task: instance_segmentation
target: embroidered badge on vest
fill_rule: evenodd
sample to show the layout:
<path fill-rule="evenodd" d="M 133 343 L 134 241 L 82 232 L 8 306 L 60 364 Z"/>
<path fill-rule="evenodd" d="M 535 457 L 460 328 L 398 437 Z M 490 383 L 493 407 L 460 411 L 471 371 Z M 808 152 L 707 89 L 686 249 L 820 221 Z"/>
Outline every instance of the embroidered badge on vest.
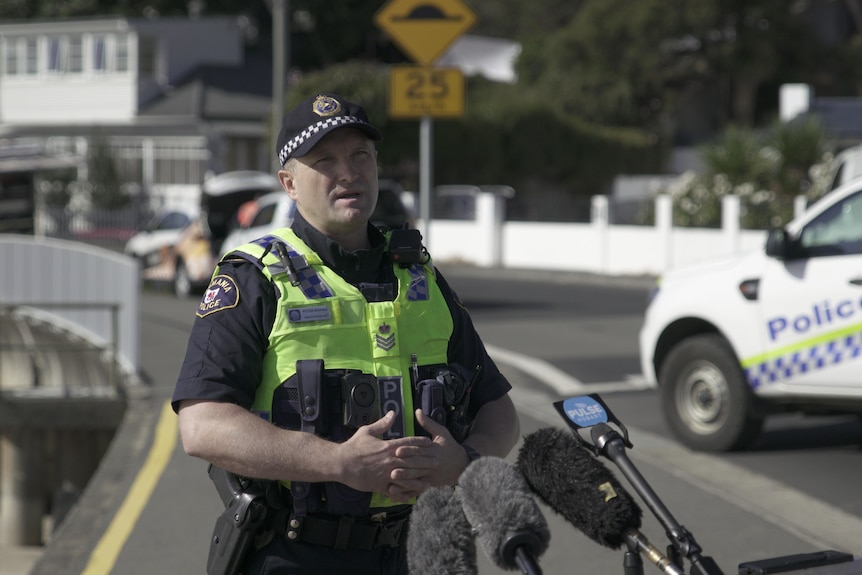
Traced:
<path fill-rule="evenodd" d="M 389 351 L 395 347 L 395 333 L 390 333 L 391 327 L 389 324 L 383 323 L 378 328 L 379 333 L 375 335 L 377 347 L 385 351 Z"/>
<path fill-rule="evenodd" d="M 239 300 L 239 289 L 232 277 L 224 275 L 217 275 L 212 279 L 210 284 L 203 296 L 196 314 L 200 318 L 216 312 L 237 307 Z"/>

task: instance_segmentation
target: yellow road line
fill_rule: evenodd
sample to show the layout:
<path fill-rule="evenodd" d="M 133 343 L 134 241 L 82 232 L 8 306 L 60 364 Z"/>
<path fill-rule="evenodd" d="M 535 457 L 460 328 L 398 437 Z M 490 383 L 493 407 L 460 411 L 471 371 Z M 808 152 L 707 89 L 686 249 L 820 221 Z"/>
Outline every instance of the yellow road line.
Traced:
<path fill-rule="evenodd" d="M 131 487 L 123 503 L 103 536 L 94 549 L 82 575 L 106 575 L 110 573 L 122 549 L 167 465 L 177 443 L 178 429 L 177 418 L 171 407 L 170 402 L 165 402 L 155 432 L 154 441 L 146 461 Z"/>

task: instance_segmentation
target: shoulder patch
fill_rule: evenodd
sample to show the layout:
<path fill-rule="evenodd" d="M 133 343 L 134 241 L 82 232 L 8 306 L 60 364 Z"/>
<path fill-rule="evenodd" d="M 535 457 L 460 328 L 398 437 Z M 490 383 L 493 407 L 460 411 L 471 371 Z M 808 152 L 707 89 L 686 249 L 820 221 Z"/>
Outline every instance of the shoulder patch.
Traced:
<path fill-rule="evenodd" d="M 234 308 L 238 305 L 240 296 L 238 287 L 233 278 L 225 275 L 216 275 L 211 281 L 203 296 L 196 315 L 201 318 L 216 312 Z"/>

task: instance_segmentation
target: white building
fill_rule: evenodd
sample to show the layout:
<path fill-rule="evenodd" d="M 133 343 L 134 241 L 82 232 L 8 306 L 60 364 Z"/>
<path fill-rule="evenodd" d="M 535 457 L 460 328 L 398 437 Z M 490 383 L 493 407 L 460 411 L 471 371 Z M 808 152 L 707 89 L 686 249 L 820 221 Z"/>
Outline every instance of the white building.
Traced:
<path fill-rule="evenodd" d="M 113 18 L 31 21 L 0 24 L 0 150 L 0 175 L 71 165 L 85 171 L 87 149 L 96 136 L 110 148 L 123 181 L 141 185 L 141 191 L 159 205 L 195 191 L 208 171 L 217 173 L 234 169 L 270 169 L 267 123 L 271 109 L 272 79 L 270 47 L 256 47 L 248 41 L 243 20 L 227 16 L 192 19 L 180 18 L 138 19 Z"/>

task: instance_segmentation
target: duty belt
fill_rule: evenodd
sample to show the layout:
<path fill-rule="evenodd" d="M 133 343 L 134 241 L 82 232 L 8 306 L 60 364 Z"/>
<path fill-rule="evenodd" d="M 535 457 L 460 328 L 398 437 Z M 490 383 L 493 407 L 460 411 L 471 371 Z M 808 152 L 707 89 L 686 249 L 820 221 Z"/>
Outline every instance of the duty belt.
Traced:
<path fill-rule="evenodd" d="M 409 509 L 398 513 L 393 517 L 386 517 L 379 520 L 371 519 L 362 519 L 347 515 L 341 516 L 314 515 L 300 516 L 293 514 L 277 513 L 269 525 L 276 534 L 283 536 L 288 542 L 296 541 L 340 549 L 352 549 L 369 550 L 380 547 L 397 547 L 406 540 L 407 527 L 410 513 Z"/>

